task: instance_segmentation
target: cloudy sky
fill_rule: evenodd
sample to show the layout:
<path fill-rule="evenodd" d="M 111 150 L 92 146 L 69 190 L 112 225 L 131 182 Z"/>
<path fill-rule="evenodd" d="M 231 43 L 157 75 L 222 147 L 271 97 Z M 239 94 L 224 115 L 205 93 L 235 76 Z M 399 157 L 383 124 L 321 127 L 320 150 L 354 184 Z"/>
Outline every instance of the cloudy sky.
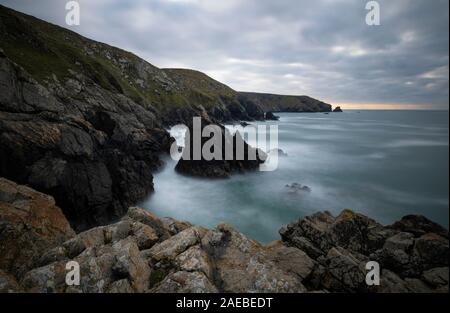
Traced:
<path fill-rule="evenodd" d="M 369 27 L 365 21 L 367 12 L 365 0 L 141 0 L 79 0 L 81 8 L 81 25 L 69 27 L 65 23 L 65 0 L 0 0 L 2 4 L 71 29 L 86 36 L 133 52 L 158 67 L 180 67 L 200 70 L 237 90 L 301 95 L 304 94 L 349 108 L 416 108 L 449 109 L 449 0 L 379 0 L 382 25 Z"/>

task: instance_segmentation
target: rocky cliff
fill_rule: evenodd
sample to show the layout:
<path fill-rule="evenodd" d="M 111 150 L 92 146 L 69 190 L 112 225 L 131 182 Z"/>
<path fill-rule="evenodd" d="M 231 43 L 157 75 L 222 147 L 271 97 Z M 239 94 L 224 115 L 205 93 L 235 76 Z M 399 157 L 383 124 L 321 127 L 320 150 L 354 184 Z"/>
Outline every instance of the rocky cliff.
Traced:
<path fill-rule="evenodd" d="M 238 97 L 242 103 L 251 102 L 262 108 L 263 112 L 331 112 L 332 108 L 331 105 L 307 96 L 302 96 L 280 95 L 263 93 L 243 92 L 239 92 Z"/>
<path fill-rule="evenodd" d="M 83 76 L 105 90 L 128 98 L 148 110 L 159 115 L 164 124 L 171 125 L 181 122 L 185 122 L 194 115 L 198 115 L 206 111 L 219 122 L 264 119 L 263 109 L 251 100 L 241 98 L 236 91 L 198 71 L 183 69 L 160 69 L 131 53 L 114 47 L 85 38 L 73 32 L 10 9 L 0 5 L 0 46 L 11 61 L 22 67 L 40 84 L 51 89 L 69 88 L 65 83 L 69 80 L 79 80 L 79 76 Z M 309 111 L 320 110 L 311 98 L 310 101 L 304 103 L 304 107 L 310 106 Z"/>
<path fill-rule="evenodd" d="M 129 207 L 153 191 L 152 174 L 161 164 L 160 155 L 167 152 L 172 140 L 163 128 L 178 123 L 189 123 L 193 116 L 205 116 L 212 122 L 264 119 L 264 111 L 250 99 L 242 100 L 234 90 L 197 71 L 174 69 L 159 69 L 129 52 L 85 38 L 68 30 L 12 10 L 0 5 L 0 147 L 0 175 L 52 195 L 71 223 L 78 230 L 109 222 L 122 216 Z"/>
<path fill-rule="evenodd" d="M 283 227 L 280 231 L 282 240 L 264 245 L 248 238 L 230 225 L 222 224 L 212 230 L 167 218 L 159 218 L 142 209 L 131 207 L 122 219 L 111 225 L 96 227 L 75 235 L 64 216 L 50 197 L 0 177 L 0 292 L 230 292 L 448 292 L 449 246 L 447 230 L 421 216 L 408 216 L 390 226 L 383 226 L 365 216 L 345 209 L 337 218 L 326 212 L 320 212 Z M 382 269 L 380 286 L 368 286 L 365 282 L 366 272 L 365 265 L 369 260 L 378 261 Z M 73 260 L 80 264 L 81 281 L 79 286 L 66 286 L 66 263 Z"/>

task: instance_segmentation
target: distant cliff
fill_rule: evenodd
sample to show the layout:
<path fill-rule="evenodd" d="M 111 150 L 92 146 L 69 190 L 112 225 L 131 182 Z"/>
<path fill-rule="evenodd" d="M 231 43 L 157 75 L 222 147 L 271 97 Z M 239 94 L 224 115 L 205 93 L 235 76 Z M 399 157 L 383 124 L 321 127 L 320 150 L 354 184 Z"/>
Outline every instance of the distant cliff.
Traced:
<path fill-rule="evenodd" d="M 219 122 L 246 120 L 262 120 L 265 112 L 276 108 L 302 112 L 321 111 L 325 108 L 320 101 L 307 97 L 282 96 L 268 95 L 254 100 L 242 96 L 242 94 L 200 72 L 186 69 L 161 69 L 127 51 L 88 39 L 64 28 L 56 26 L 28 15 L 12 10 L 0 5 L 0 46 L 9 59 L 26 70 L 39 83 L 46 87 L 54 88 L 59 83 L 63 84 L 69 80 L 79 80 L 79 76 L 84 76 L 98 86 L 115 94 L 123 95 L 145 108 L 160 116 L 163 123 L 169 125 L 184 121 L 205 111 Z M 270 96 L 270 100 L 265 99 Z"/>
<path fill-rule="evenodd" d="M 251 101 L 258 105 L 266 112 L 331 112 L 332 108 L 331 105 L 307 96 L 300 96 L 280 95 L 263 93 L 243 92 L 239 92 L 238 95 L 240 101 Z"/>

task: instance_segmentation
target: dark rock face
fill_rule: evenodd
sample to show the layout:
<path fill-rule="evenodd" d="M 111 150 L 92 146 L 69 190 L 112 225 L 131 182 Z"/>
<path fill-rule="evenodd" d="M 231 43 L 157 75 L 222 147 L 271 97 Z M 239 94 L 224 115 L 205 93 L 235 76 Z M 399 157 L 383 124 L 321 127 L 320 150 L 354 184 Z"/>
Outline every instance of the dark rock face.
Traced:
<path fill-rule="evenodd" d="M 180 160 L 178 162 L 175 169 L 180 173 L 193 176 L 217 178 L 228 178 L 232 173 L 258 169 L 259 165 L 264 162 L 266 155 L 263 151 L 253 148 L 246 143 L 238 132 L 233 135 L 221 125 L 216 125 L 217 129 L 220 133 L 221 141 L 221 148 L 217 159 L 206 160 L 202 153 L 199 160 L 194 160 L 194 132 L 192 124 L 189 127 L 189 136 L 185 136 L 185 149 Z M 214 135 L 210 133 L 210 136 L 202 137 L 200 145 L 202 149 L 205 145 Z M 210 120 L 203 118 L 201 121 L 201 129 L 208 125 L 212 125 Z M 237 156 L 238 146 L 242 146 L 244 152 L 242 160 Z M 226 146 L 232 146 L 232 154 L 228 157 Z M 214 147 L 209 150 L 214 153 Z"/>
<path fill-rule="evenodd" d="M 342 112 L 343 112 L 343 111 L 340 106 L 338 106 L 332 111 L 335 112 L 340 112 L 338 113 Z"/>
<path fill-rule="evenodd" d="M 87 77 L 79 76 L 79 80 L 70 79 L 64 83 L 54 82 L 53 88 L 46 88 L 39 84 L 21 68 L 4 56 L 0 60 L 0 144 L 2 148 L 0 152 L 0 175 L 34 187 L 39 190 L 53 195 L 70 221 L 80 229 L 90 226 L 105 223 L 124 214 L 127 207 L 147 195 L 153 188 L 151 172 L 160 165 L 159 154 L 169 149 L 170 137 L 161 127 L 154 114 L 120 94 L 110 92 L 100 87 Z"/>
<path fill-rule="evenodd" d="M 265 119 L 268 120 L 279 120 L 279 116 L 274 115 L 272 112 L 267 112 L 265 115 Z"/>
<path fill-rule="evenodd" d="M 400 231 L 412 233 L 416 237 L 424 235 L 428 233 L 434 233 L 439 235 L 445 238 L 448 238 L 448 231 L 440 225 L 431 221 L 424 217 L 420 215 L 407 215 L 400 220 L 391 225 L 391 228 Z"/>
<path fill-rule="evenodd" d="M 264 120 L 265 116 L 264 111 L 261 106 L 247 98 L 242 96 L 238 94 L 237 98 L 238 100 L 245 109 L 248 115 L 251 119 L 258 120 Z"/>
<path fill-rule="evenodd" d="M 288 245 L 299 248 L 318 261 L 319 265 L 311 278 L 310 283 L 315 288 L 324 288 L 331 291 L 368 291 L 372 290 L 365 283 L 365 272 L 364 265 L 369 261 L 378 261 L 382 270 L 381 284 L 376 290 L 380 292 L 434 292 L 448 291 L 448 278 L 443 278 L 448 269 L 449 261 L 448 231 L 422 216 L 408 216 L 391 226 L 383 226 L 364 216 L 345 209 L 338 217 L 333 217 L 330 213 L 324 212 L 314 214 L 284 227 L 280 231 L 283 242 Z M 423 234 L 423 228 L 436 231 L 441 234 L 431 232 Z M 405 230 L 401 232 L 398 228 Z"/>
<path fill-rule="evenodd" d="M 250 101 L 261 107 L 264 112 L 331 112 L 332 108 L 329 104 L 323 102 L 306 96 L 298 96 L 280 95 L 260 93 L 244 92 L 239 92 L 239 98 L 241 101 Z"/>

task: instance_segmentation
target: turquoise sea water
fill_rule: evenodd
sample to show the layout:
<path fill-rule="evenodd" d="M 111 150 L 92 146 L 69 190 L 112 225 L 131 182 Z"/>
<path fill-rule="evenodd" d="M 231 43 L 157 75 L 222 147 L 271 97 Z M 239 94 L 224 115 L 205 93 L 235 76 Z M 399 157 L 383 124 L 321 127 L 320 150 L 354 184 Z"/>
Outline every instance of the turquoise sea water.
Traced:
<path fill-rule="evenodd" d="M 344 208 L 349 208 L 367 215 L 384 224 L 389 224 L 407 214 L 422 214 L 448 228 L 449 220 L 449 117 L 447 111 L 347 111 L 343 113 L 322 114 L 281 113 L 279 122 L 270 122 L 279 126 L 279 147 L 289 155 L 279 159 L 279 168 L 273 172 L 253 172 L 235 176 L 227 180 L 209 180 L 182 176 L 174 172 L 175 161 L 168 159 L 163 170 L 155 175 L 155 193 L 140 205 L 160 216 L 167 216 L 212 228 L 222 222 L 231 224 L 250 237 L 263 242 L 279 239 L 278 231 L 281 226 L 313 212 L 324 210 L 337 214 Z M 295 182 L 306 185 L 312 189 L 311 193 L 290 194 L 285 186 Z"/>

